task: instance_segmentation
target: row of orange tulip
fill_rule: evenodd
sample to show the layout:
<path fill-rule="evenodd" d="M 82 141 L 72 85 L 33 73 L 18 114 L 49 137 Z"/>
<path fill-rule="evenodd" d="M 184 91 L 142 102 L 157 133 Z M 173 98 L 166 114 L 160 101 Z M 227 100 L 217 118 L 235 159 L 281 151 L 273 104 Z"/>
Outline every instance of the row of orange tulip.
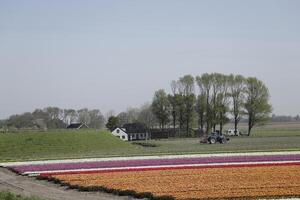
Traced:
<path fill-rule="evenodd" d="M 52 176 L 71 185 L 88 186 L 101 186 L 107 188 L 123 191 L 128 190 L 133 190 L 139 193 L 151 193 L 155 196 L 172 196 L 178 199 L 187 199 L 196 198 L 200 199 L 217 198 L 251 198 L 300 196 L 300 165 L 291 166 L 274 166 L 252 167 L 230 168 L 192 169 L 172 169 L 166 170 L 144 171 L 117 172 L 111 173 L 78 174 L 58 175 Z"/>

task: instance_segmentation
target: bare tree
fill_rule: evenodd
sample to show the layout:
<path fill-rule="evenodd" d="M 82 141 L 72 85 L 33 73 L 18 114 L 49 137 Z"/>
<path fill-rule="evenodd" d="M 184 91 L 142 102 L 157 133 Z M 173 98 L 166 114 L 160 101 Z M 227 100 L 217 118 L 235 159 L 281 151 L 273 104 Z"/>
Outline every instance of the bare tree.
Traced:
<path fill-rule="evenodd" d="M 104 117 L 100 111 L 101 110 L 95 109 L 88 111 L 90 120 L 88 126 L 91 128 L 97 128 L 95 129 L 103 128 L 104 126 L 105 121 Z"/>
<path fill-rule="evenodd" d="M 151 108 L 151 104 L 147 103 L 145 103 L 145 104 L 141 106 L 140 111 L 138 115 L 138 120 L 136 120 L 144 124 L 149 128 L 153 128 L 155 126 L 156 120 L 156 119 L 153 113 Z"/>
<path fill-rule="evenodd" d="M 77 111 L 78 113 L 78 120 L 80 123 L 84 123 L 88 125 L 89 123 L 90 125 L 90 122 L 91 118 L 90 120 L 89 110 L 86 108 L 82 108 L 84 109 L 81 109 Z"/>

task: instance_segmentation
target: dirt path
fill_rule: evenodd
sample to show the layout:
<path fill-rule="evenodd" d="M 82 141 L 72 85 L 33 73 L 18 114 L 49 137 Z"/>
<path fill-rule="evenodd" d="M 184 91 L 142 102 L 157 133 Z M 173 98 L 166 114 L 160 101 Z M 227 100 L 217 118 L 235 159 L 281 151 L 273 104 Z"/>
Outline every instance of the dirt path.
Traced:
<path fill-rule="evenodd" d="M 105 193 L 99 192 L 81 192 L 74 190 L 70 190 L 55 184 L 45 181 L 41 181 L 34 178 L 24 176 L 20 176 L 4 168 L 0 168 L 0 191 L 9 191 L 13 193 L 18 194 L 25 196 L 36 196 L 40 197 L 44 199 L 55 200 L 132 200 L 135 198 L 127 197 L 121 197 Z"/>

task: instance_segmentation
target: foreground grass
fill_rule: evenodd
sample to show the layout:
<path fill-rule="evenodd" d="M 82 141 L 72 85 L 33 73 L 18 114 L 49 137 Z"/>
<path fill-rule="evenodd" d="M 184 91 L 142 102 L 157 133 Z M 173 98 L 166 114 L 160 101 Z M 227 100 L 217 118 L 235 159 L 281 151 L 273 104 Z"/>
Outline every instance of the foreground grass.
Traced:
<path fill-rule="evenodd" d="M 9 192 L 0 192 L 0 200 L 41 200 L 40 198 L 36 197 L 23 197 L 19 195 L 15 195 Z"/>
<path fill-rule="evenodd" d="M 38 132 L 14 133 L 0 134 L 0 162 L 35 160 L 61 159 L 72 158 L 107 157 L 118 156 L 153 155 L 184 154 L 197 154 L 234 152 L 285 151 L 293 151 L 300 150 L 300 137 L 296 135 L 283 132 L 280 134 L 275 131 L 265 131 L 260 134 L 256 133 L 250 137 L 231 137 L 229 142 L 225 144 L 200 144 L 199 139 L 197 138 L 157 140 L 144 141 L 142 146 L 134 144 L 130 142 L 124 142 L 105 131 L 93 130 L 70 131 L 66 130 L 56 130 L 58 131 Z"/>

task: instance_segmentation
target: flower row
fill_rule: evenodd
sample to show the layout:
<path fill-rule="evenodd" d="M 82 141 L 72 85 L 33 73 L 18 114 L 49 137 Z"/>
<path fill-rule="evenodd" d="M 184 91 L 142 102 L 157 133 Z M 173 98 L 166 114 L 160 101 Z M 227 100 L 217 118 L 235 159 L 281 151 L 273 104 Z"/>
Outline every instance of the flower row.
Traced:
<path fill-rule="evenodd" d="M 230 168 L 231 167 L 223 168 L 187 169 L 178 169 L 122 172 L 108 173 L 79 174 L 63 175 L 53 175 L 52 177 L 70 185 L 75 185 L 81 187 L 100 187 L 118 191 L 134 191 L 137 193 L 150 193 L 154 196 L 171 196 L 177 199 L 206 199 L 225 198 L 229 199 L 236 198 L 256 198 L 279 197 L 300 197 L 300 165 L 294 164 L 283 166 L 262 166 L 252 167 Z"/>
<path fill-rule="evenodd" d="M 66 170 L 89 169 L 114 168 L 131 167 L 163 166 L 186 165 L 206 164 L 210 164 L 231 163 L 256 162 L 260 162 L 293 161 L 300 161 L 300 154 L 293 154 L 291 155 L 264 155 L 246 156 L 227 156 L 223 157 L 219 156 L 211 157 L 202 157 L 180 158 L 156 159 L 130 160 L 101 161 L 87 162 L 64 163 L 46 164 L 26 165 L 10 166 L 9 168 L 14 171 L 21 174 L 28 172 L 32 172 L 39 171 L 37 172 L 50 171 Z"/>

